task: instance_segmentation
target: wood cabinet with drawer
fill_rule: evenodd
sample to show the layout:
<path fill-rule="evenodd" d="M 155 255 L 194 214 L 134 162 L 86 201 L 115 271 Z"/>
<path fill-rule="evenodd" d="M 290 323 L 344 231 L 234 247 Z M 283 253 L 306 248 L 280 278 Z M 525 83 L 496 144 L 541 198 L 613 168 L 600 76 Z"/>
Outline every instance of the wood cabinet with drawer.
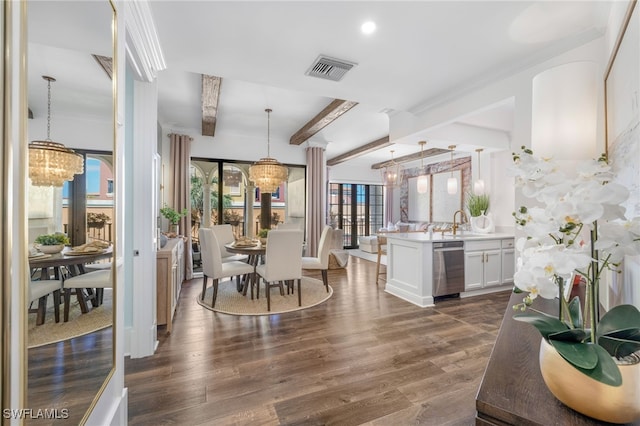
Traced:
<path fill-rule="evenodd" d="M 178 301 L 182 283 L 184 276 L 184 250 L 185 242 L 180 238 L 169 239 L 165 246 L 157 251 L 157 325 L 167 325 L 166 330 L 169 334 L 172 330 L 172 321 Z"/>

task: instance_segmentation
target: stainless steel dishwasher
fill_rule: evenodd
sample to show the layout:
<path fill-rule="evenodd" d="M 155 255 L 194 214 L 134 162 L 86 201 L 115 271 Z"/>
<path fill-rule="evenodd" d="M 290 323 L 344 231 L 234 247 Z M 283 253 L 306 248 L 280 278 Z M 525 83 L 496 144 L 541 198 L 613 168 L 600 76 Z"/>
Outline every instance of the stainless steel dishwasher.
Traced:
<path fill-rule="evenodd" d="M 459 294 L 464 291 L 465 282 L 464 269 L 464 245 L 463 241 L 449 241 L 445 242 L 433 242 L 433 297 Z"/>

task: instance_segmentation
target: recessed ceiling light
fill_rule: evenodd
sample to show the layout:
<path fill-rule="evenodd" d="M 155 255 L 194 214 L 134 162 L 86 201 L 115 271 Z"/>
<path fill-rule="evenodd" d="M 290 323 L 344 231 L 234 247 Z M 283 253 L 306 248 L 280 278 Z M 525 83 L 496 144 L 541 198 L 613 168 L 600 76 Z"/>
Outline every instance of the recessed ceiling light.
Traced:
<path fill-rule="evenodd" d="M 362 33 L 367 34 L 371 34 L 376 30 L 376 26 L 375 22 L 371 21 L 366 21 L 368 22 L 363 23 L 361 27 L 361 29 Z"/>

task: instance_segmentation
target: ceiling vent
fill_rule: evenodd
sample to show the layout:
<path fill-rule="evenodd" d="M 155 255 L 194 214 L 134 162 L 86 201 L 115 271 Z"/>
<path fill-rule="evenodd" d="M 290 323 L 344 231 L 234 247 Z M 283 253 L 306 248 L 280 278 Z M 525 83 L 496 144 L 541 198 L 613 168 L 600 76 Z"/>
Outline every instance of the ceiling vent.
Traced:
<path fill-rule="evenodd" d="M 320 55 L 314 62 L 306 72 L 305 75 L 335 81 L 340 81 L 349 70 L 358 64 L 351 62 L 337 59 L 322 55 Z"/>

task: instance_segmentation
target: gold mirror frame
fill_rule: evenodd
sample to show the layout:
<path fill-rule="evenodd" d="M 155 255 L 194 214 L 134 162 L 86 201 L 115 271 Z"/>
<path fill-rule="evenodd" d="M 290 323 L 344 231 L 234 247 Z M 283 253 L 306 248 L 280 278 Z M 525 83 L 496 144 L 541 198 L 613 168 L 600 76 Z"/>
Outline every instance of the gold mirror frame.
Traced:
<path fill-rule="evenodd" d="M 112 281 L 113 294 L 111 336 L 111 363 L 110 368 L 100 383 L 95 386 L 96 390 L 95 394 L 89 401 L 89 398 L 83 399 L 82 405 L 84 405 L 86 399 L 86 409 L 82 414 L 82 418 L 78 412 L 69 414 L 74 418 L 79 419 L 79 424 L 85 424 L 115 372 L 116 354 L 116 305 L 118 287 L 116 278 L 115 259 L 117 258 L 116 247 L 117 225 L 116 187 L 114 184 L 113 209 L 113 233 L 114 237 L 112 243 L 113 250 L 112 257 Z M 117 42 L 117 18 L 115 4 L 110 0 L 106 0 L 105 3 L 111 12 L 110 24 L 111 32 L 112 71 L 111 88 L 111 130 L 113 170 L 113 177 L 116 178 L 118 169 L 116 147 L 117 119 L 117 75 L 116 71 L 118 67 L 117 62 L 116 50 Z M 26 405 L 24 406 L 36 408 L 54 408 L 53 403 L 45 407 L 36 407 L 28 401 L 29 383 L 27 377 L 27 373 L 25 372 L 23 382 L 19 388 L 24 389 Z M 27 312 L 24 308 L 24 323 L 23 350 L 26 363 L 25 369 L 28 373 L 29 352 L 26 346 L 26 332 Z M 26 219 L 22 224 L 24 229 L 21 235 L 28 235 Z M 22 196 L 23 205 L 25 206 L 24 211 L 29 210 L 26 208 L 27 202 L 26 196 Z M 65 369 L 70 371 L 71 367 L 65 362 Z M 22 264 L 28 265 L 28 259 L 25 257 Z M 57 411 L 56 414 L 65 416 L 65 412 Z M 26 164 L 27 162 L 25 154 L 24 170 L 27 170 Z M 65 394 L 65 400 L 69 400 L 73 398 Z M 26 23 L 28 20 L 29 14 L 27 9 Z M 57 406 L 58 411 L 65 407 Z M 23 305 L 27 307 L 27 302 L 25 299 Z M 25 183 L 27 178 L 25 171 L 24 176 Z M 30 278 L 25 276 L 25 280 Z M 26 123 L 26 116 L 24 120 Z M 60 343 L 53 343 L 57 345 Z"/>

